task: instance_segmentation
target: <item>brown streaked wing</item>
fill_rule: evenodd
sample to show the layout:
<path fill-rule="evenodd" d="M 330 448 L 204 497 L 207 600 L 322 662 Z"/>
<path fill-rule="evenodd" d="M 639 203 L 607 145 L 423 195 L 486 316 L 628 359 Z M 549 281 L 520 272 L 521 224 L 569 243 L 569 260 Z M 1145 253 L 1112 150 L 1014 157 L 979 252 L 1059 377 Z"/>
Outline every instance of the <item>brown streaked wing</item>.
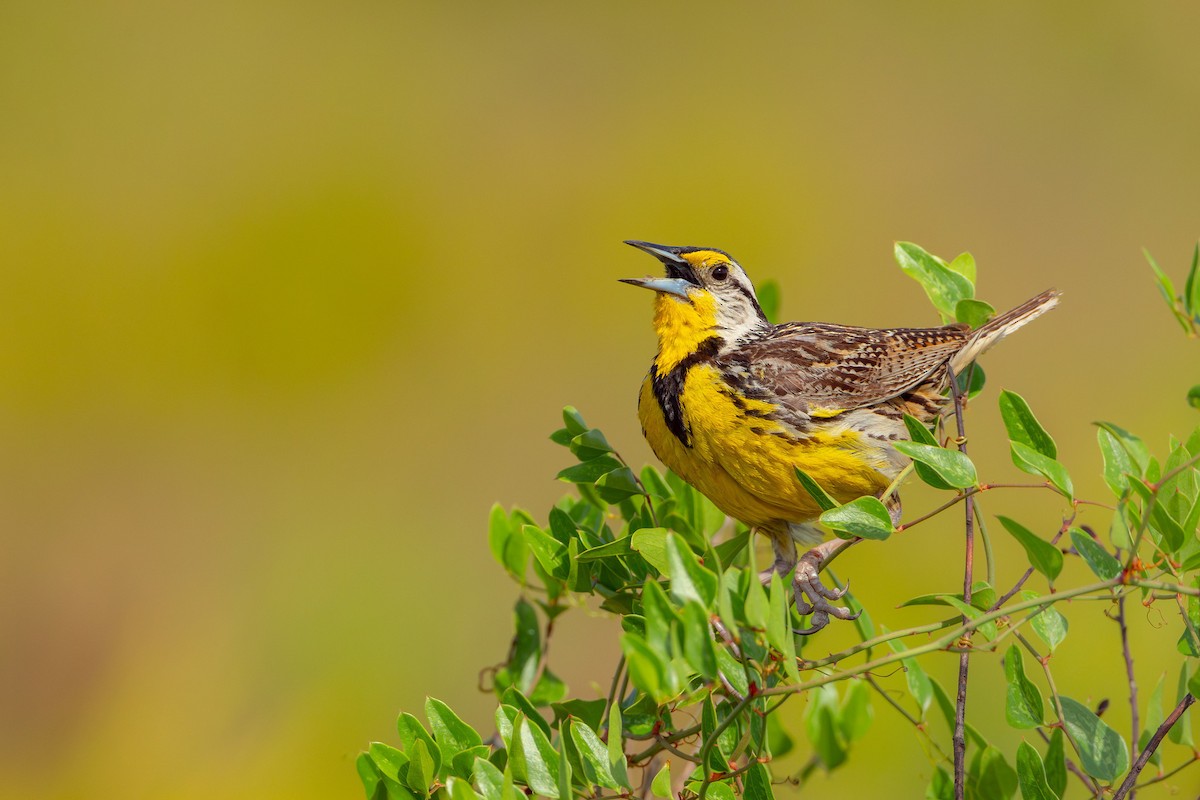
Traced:
<path fill-rule="evenodd" d="M 921 384 L 963 346 L 970 333 L 966 325 L 921 329 L 873 329 L 821 323 L 789 323 L 776 326 L 719 358 L 720 362 L 743 382 L 742 390 L 751 396 L 769 399 L 797 409 L 812 407 L 827 410 L 847 410 L 876 404 L 897 396 Z"/>

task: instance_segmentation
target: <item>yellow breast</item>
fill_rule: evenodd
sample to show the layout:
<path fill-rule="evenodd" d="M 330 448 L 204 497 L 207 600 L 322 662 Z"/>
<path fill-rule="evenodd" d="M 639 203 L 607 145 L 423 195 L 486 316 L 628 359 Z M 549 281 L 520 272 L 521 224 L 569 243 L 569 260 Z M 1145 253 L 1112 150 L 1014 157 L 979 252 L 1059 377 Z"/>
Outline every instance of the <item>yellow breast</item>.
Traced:
<path fill-rule="evenodd" d="M 769 413 L 775 406 L 766 402 L 736 397 L 714 365 L 701 363 L 690 368 L 682 384 L 679 398 L 689 442 L 682 441 L 669 428 L 649 377 L 643 383 L 639 400 L 639 415 L 647 440 L 660 461 L 698 489 L 727 514 L 751 526 L 779 530 L 789 522 L 802 523 L 815 519 L 821 511 L 799 484 L 793 471 L 798 467 L 807 473 L 842 503 L 886 487 L 889 479 L 879 471 L 887 459 L 880 446 L 836 418 L 812 420 L 811 430 L 801 437 L 771 419 L 748 415 L 747 411 Z"/>

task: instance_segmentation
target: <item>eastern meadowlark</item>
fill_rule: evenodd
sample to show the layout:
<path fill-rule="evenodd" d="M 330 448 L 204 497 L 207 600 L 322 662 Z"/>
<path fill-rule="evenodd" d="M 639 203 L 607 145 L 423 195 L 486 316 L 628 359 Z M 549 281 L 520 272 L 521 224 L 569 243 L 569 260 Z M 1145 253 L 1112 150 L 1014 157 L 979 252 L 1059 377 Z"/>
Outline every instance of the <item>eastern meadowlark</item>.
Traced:
<path fill-rule="evenodd" d="M 1051 289 L 973 330 L 965 325 L 912 329 L 873 329 L 822 323 L 796 322 L 774 325 L 766 319 L 746 271 L 724 251 L 705 247 L 673 247 L 638 241 L 626 241 L 664 263 L 667 277 L 622 280 L 656 292 L 654 322 L 659 350 L 641 387 L 638 408 L 644 435 L 658 459 L 729 515 L 771 538 L 776 562 L 763 576 L 796 570 L 793 587 L 798 611 L 812 615 L 810 633 L 826 625 L 830 617 L 853 619 L 848 609 L 830 604 L 844 593 L 822 585 L 817 576 L 838 541 L 821 542 L 825 535 L 813 524 L 821 510 L 795 477 L 795 467 L 809 474 L 839 502 L 883 493 L 908 462 L 891 444 L 907 437 L 904 413 L 930 425 L 947 405 L 948 375 L 961 373 L 974 359 L 1005 336 L 1055 306 L 1059 293 Z M 899 497 L 893 493 L 887 502 L 894 524 L 900 521 Z M 796 542 L 813 547 L 797 559 Z"/>

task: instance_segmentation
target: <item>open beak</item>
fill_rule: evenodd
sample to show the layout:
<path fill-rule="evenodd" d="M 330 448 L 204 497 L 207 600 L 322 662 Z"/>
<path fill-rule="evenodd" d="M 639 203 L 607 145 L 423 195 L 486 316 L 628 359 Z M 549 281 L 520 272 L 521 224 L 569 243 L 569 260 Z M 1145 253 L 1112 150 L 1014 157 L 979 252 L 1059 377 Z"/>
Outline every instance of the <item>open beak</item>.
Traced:
<path fill-rule="evenodd" d="M 657 292 L 675 295 L 684 299 L 688 299 L 688 290 L 694 285 L 683 278 L 654 278 L 649 277 L 638 279 L 619 279 L 621 282 L 653 290 Z"/>
<path fill-rule="evenodd" d="M 622 282 L 687 299 L 689 289 L 700 285 L 691 264 L 678 252 L 683 248 L 673 247 L 635 240 L 627 240 L 624 242 L 652 255 L 665 265 L 667 274 L 666 278 L 620 279 Z"/>

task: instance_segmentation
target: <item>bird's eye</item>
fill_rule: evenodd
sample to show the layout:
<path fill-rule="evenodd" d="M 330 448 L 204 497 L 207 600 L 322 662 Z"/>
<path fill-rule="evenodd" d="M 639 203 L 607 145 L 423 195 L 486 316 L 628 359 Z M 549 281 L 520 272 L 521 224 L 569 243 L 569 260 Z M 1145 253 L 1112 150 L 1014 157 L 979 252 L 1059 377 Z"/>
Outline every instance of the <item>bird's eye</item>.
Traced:
<path fill-rule="evenodd" d="M 715 267 L 712 273 L 713 279 L 717 281 L 724 281 L 728 276 L 729 269 L 723 265 Z"/>

